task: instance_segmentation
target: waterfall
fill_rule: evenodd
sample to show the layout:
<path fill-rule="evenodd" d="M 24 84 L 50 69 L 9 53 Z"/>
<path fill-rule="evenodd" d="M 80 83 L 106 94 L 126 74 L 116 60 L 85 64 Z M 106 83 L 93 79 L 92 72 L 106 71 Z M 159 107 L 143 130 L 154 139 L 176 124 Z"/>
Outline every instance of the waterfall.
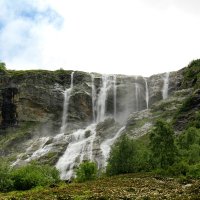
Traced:
<path fill-rule="evenodd" d="M 139 86 L 137 82 L 137 78 L 136 76 L 135 89 L 135 104 L 136 108 L 135 111 L 139 111 Z"/>
<path fill-rule="evenodd" d="M 114 100 L 114 111 L 113 115 L 114 113 L 114 118 L 116 122 L 116 118 L 117 106 L 117 99 L 116 95 L 117 97 L 117 92 L 116 79 L 116 75 L 114 75 L 113 78 L 113 90 L 114 98 L 113 96 Z"/>
<path fill-rule="evenodd" d="M 96 136 L 96 124 L 91 124 L 85 129 L 80 129 L 70 135 L 71 140 L 66 150 L 63 155 L 58 161 L 56 165 L 56 168 L 60 171 L 61 175 L 60 174 L 61 179 L 65 180 L 69 180 L 74 174 L 74 169 L 76 165 L 80 163 L 84 160 L 92 160 L 93 158 L 92 149 L 93 151 L 93 143 Z"/>
<path fill-rule="evenodd" d="M 144 78 L 145 84 L 145 93 L 146 105 L 146 109 L 150 108 L 149 107 L 149 92 L 148 87 L 147 78 Z"/>
<path fill-rule="evenodd" d="M 95 112 L 96 114 L 96 108 L 95 104 L 96 100 L 96 93 L 94 81 L 94 76 L 95 75 L 91 74 L 92 86 L 92 104 L 93 118 L 93 122 L 96 122 L 96 117 Z"/>
<path fill-rule="evenodd" d="M 72 72 L 71 75 L 71 81 L 70 88 L 67 88 L 64 92 L 64 99 L 63 108 L 62 123 L 60 132 L 62 132 L 60 133 L 64 132 L 67 126 L 68 111 L 69 103 L 71 92 L 73 88 L 73 78 L 74 72 Z"/>
<path fill-rule="evenodd" d="M 164 82 L 162 92 L 163 99 L 164 99 L 168 98 L 168 94 L 169 80 L 169 72 L 166 72 L 164 79 Z"/>
<path fill-rule="evenodd" d="M 102 86 L 99 93 L 97 101 L 97 117 L 96 122 L 100 122 L 104 120 L 105 119 L 106 105 L 107 96 L 107 92 L 110 88 L 111 87 L 111 83 L 110 78 L 106 75 L 102 75 Z"/>
<path fill-rule="evenodd" d="M 93 121 L 96 123 L 93 123 L 84 129 L 80 129 L 74 132 L 70 135 L 69 136 L 69 143 L 62 157 L 60 157 L 56 165 L 56 168 L 60 171 L 61 175 L 60 174 L 61 179 L 66 179 L 64 180 L 70 179 L 73 175 L 74 177 L 74 168 L 83 161 L 86 160 L 94 160 L 93 155 L 93 145 L 94 141 L 96 138 L 96 127 L 97 123 L 102 121 L 105 119 L 106 109 L 107 92 L 111 88 L 112 84 L 111 80 L 109 76 L 105 75 L 102 76 L 102 85 L 99 92 L 98 97 L 95 96 L 97 96 L 94 83 L 94 75 L 91 75 L 92 87 L 92 103 L 93 117 Z M 72 81 L 72 85 L 73 87 L 73 83 Z"/>
<path fill-rule="evenodd" d="M 62 179 L 69 179 L 74 176 L 74 170 L 82 161 L 86 160 L 99 161 L 99 167 L 106 166 L 111 147 L 124 131 L 125 127 L 117 123 L 110 124 L 105 123 L 101 123 L 97 133 L 96 130 L 97 124 L 105 119 L 107 109 L 116 121 L 116 117 L 121 122 L 116 114 L 123 113 L 125 117 L 132 112 L 141 110 L 141 108 L 145 108 L 145 99 L 147 110 L 149 106 L 149 96 L 148 83 L 146 78 L 142 81 L 138 78 L 131 77 L 131 79 L 123 80 L 115 75 L 103 75 L 98 79 L 102 79 L 100 88 L 95 87 L 95 74 L 91 74 L 91 87 L 90 89 L 91 93 L 93 122 L 88 127 L 74 130 L 70 130 L 70 134 L 66 134 L 65 130 L 68 124 L 68 113 L 70 98 L 73 88 L 74 71 L 71 74 L 71 82 L 70 87 L 63 92 L 64 97 L 62 119 L 62 124 L 60 129 L 60 133 L 54 136 L 42 137 L 40 134 L 39 139 L 33 138 L 33 142 L 27 144 L 27 151 L 18 158 L 17 165 L 21 161 L 29 162 L 30 161 L 44 156 L 51 152 L 62 153 L 62 155 L 58 160 L 55 167 L 60 171 Z M 87 90 L 81 87 L 81 91 L 86 91 L 88 96 L 91 94 L 88 91 L 88 85 L 87 81 Z M 106 108 L 106 102 L 107 102 L 113 107 Z M 124 107 L 127 105 L 128 112 L 124 113 Z M 168 86 L 168 81 L 164 81 L 166 86 Z M 118 130 L 115 132 L 111 131 L 113 130 Z M 105 127 L 105 133 L 103 132 Z"/>
<path fill-rule="evenodd" d="M 113 138 L 110 138 L 106 140 L 103 142 L 102 143 L 100 146 L 104 159 L 104 161 L 103 166 L 105 167 L 107 163 L 107 159 L 108 159 L 111 147 L 114 143 L 116 140 L 116 139 L 120 137 L 125 128 L 125 126 L 121 128 L 120 129 L 115 135 Z"/>

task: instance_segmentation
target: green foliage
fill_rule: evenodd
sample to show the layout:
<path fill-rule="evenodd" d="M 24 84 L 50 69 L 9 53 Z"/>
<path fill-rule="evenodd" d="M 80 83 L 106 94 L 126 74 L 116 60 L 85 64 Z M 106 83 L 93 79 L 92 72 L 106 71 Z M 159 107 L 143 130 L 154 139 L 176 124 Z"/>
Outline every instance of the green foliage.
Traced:
<path fill-rule="evenodd" d="M 184 77 L 184 87 L 194 87 L 192 86 L 198 87 L 200 82 L 199 83 L 200 79 L 200 59 L 196 59 L 198 60 L 193 60 L 184 71 L 183 73 Z"/>
<path fill-rule="evenodd" d="M 196 112 L 193 120 L 191 120 L 188 124 L 188 128 L 191 127 L 195 127 L 199 129 L 200 129 L 200 112 Z"/>
<path fill-rule="evenodd" d="M 0 62 L 0 71 L 5 71 L 6 69 L 6 64 L 2 62 Z"/>
<path fill-rule="evenodd" d="M 12 190 L 13 186 L 13 180 L 11 178 L 11 169 L 7 162 L 5 162 L 5 161 L 1 159 L 0 162 L 0 191 L 5 192 L 11 190 Z"/>
<path fill-rule="evenodd" d="M 15 190 L 27 190 L 33 188 L 37 186 L 44 186 L 54 184 L 58 182 L 59 180 L 59 172 L 53 167 L 51 167 L 47 165 L 41 165 L 33 163 L 27 165 L 14 170 L 13 170 L 12 174 L 12 178 Z"/>
<path fill-rule="evenodd" d="M 112 149 L 108 161 L 107 173 L 110 175 L 121 174 L 134 172 L 134 158 L 136 154 L 136 148 L 132 140 L 129 139 L 128 136 L 124 135 L 121 138 L 115 145 Z"/>
<path fill-rule="evenodd" d="M 198 178 L 199 180 L 200 176 L 200 163 L 198 163 L 198 164 L 190 166 L 189 171 L 187 175 L 188 176 L 194 178 Z"/>
<path fill-rule="evenodd" d="M 177 144 L 179 148 L 180 158 L 180 159 L 184 160 L 189 164 L 195 164 L 199 162 L 200 162 L 200 129 L 198 129 L 194 127 L 190 127 L 181 134 L 177 139 Z"/>
<path fill-rule="evenodd" d="M 149 153 L 147 149 L 143 148 L 142 144 L 141 146 L 137 145 L 136 141 L 131 139 L 127 136 L 126 135 L 122 135 L 122 136 L 118 142 L 112 147 L 108 161 L 108 165 L 106 171 L 107 175 L 113 175 L 129 173 L 133 172 L 144 171 L 148 171 L 149 167 L 148 161 L 149 155 Z"/>
<path fill-rule="evenodd" d="M 90 180 L 94 180 L 97 176 L 97 167 L 96 163 L 88 161 L 84 161 L 86 162 L 81 163 L 77 169 L 76 170 L 76 181 L 79 182 L 84 182 Z"/>
<path fill-rule="evenodd" d="M 169 168 L 167 171 L 168 176 L 169 175 L 178 176 L 186 176 L 189 171 L 189 166 L 186 162 L 182 161 L 175 163 L 171 166 Z"/>
<path fill-rule="evenodd" d="M 160 168 L 164 169 L 171 165 L 175 162 L 177 151 L 174 141 L 174 132 L 170 124 L 167 123 L 162 120 L 158 120 L 155 125 L 155 127 L 152 131 L 150 135 L 150 147 L 152 154 L 152 164 L 154 168 Z"/>

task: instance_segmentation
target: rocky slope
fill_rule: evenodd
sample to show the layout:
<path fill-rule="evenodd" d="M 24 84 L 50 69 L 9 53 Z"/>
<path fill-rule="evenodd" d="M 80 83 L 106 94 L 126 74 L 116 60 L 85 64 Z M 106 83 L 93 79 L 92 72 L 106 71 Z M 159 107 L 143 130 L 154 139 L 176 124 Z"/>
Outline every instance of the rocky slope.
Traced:
<path fill-rule="evenodd" d="M 104 167 L 106 158 L 108 155 L 110 147 L 121 134 L 126 133 L 133 137 L 139 137 L 145 134 L 150 130 L 156 119 L 161 118 L 171 121 L 175 119 L 174 115 L 181 107 L 186 98 L 191 97 L 193 107 L 189 107 L 190 115 L 192 118 L 194 112 L 199 109 L 199 76 L 195 77 L 195 81 L 191 81 L 193 70 L 197 70 L 193 74 L 199 74 L 198 68 L 190 67 L 174 72 L 155 75 L 148 78 L 138 76 L 110 75 L 92 74 L 75 71 L 73 74 L 73 87 L 71 91 L 67 108 L 67 113 L 64 113 L 65 91 L 71 87 L 72 75 L 72 71 L 66 71 L 62 70 L 54 71 L 8 71 L 0 74 L 0 103 L 1 107 L 0 116 L 1 123 L 0 134 L 0 155 L 8 158 L 16 164 L 22 164 L 31 160 L 36 159 L 42 162 L 56 164 L 61 156 L 66 154 L 66 148 L 70 151 L 73 147 L 78 155 L 72 159 L 73 165 L 65 166 L 65 171 L 75 168 L 80 161 L 86 159 L 91 159 L 96 161 L 100 167 Z M 188 111 L 186 111 L 177 116 L 174 125 L 177 132 L 184 128 L 183 124 L 187 124 Z M 66 115 L 64 122 L 65 129 L 61 132 L 61 126 L 63 126 L 63 115 Z M 81 147 L 79 153 L 77 149 L 76 145 Z"/>

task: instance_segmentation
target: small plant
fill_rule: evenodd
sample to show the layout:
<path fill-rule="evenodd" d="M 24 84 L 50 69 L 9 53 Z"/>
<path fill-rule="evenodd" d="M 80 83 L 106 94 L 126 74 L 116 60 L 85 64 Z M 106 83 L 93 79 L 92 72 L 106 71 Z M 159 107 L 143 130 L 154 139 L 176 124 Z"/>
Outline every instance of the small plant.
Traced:
<path fill-rule="evenodd" d="M 1 159 L 0 162 L 0 191 L 5 192 L 9 191 L 13 189 L 13 180 L 11 178 L 11 169 L 9 165 L 7 164 L 9 163 L 7 163 Z"/>
<path fill-rule="evenodd" d="M 14 184 L 14 188 L 17 190 L 27 190 L 33 188 L 37 186 L 45 186 L 57 183 L 59 180 L 59 172 L 53 167 L 46 165 L 41 165 L 34 163 L 32 163 L 14 170 L 13 169 L 12 178 Z"/>
<path fill-rule="evenodd" d="M 88 161 L 84 161 L 86 162 L 81 163 L 77 169 L 76 172 L 76 179 L 74 179 L 78 182 L 84 182 L 90 180 L 94 180 L 97 176 L 97 167 L 96 163 Z"/>

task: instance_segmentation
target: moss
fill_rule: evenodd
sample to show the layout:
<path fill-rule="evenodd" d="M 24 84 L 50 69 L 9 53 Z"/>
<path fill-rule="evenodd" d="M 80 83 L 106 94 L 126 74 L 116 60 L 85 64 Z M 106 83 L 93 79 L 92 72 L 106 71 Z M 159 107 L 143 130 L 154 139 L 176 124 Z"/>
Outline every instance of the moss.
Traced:
<path fill-rule="evenodd" d="M 34 128 L 38 123 L 34 122 L 23 122 L 20 127 L 16 128 L 12 127 L 6 130 L 5 134 L 1 135 L 0 138 L 0 147 L 1 151 L 5 153 L 6 152 L 13 152 L 14 154 L 15 150 L 14 149 L 18 147 L 22 141 L 26 140 L 31 137 L 31 134 Z"/>
<path fill-rule="evenodd" d="M 55 165 L 58 160 L 58 159 L 61 155 L 59 153 L 55 152 L 48 152 L 50 153 L 46 154 L 38 159 L 39 162 L 43 164 L 48 164 L 52 166 Z"/>
<path fill-rule="evenodd" d="M 199 121 L 195 118 L 198 118 L 198 111 L 197 109 L 200 104 L 199 99 L 199 90 L 196 90 L 195 92 L 190 95 L 190 96 L 186 98 L 180 107 L 175 113 L 173 119 L 173 123 L 176 127 L 177 124 L 182 124 L 183 128 L 186 128 L 188 125 L 189 124 L 193 123 L 194 120 Z M 197 123 L 196 121 L 195 123 Z"/>
<path fill-rule="evenodd" d="M 199 88 L 200 86 L 200 59 L 196 59 L 198 60 L 194 60 L 188 65 L 189 66 L 185 68 L 183 72 L 184 79 L 182 87 L 183 86 L 185 88 L 190 87 Z"/>
<path fill-rule="evenodd" d="M 137 120 L 133 120 L 127 127 L 126 129 L 128 132 L 134 129 L 142 127 L 145 123 L 149 122 L 149 119 L 148 118 L 144 118 L 144 119 Z"/>

